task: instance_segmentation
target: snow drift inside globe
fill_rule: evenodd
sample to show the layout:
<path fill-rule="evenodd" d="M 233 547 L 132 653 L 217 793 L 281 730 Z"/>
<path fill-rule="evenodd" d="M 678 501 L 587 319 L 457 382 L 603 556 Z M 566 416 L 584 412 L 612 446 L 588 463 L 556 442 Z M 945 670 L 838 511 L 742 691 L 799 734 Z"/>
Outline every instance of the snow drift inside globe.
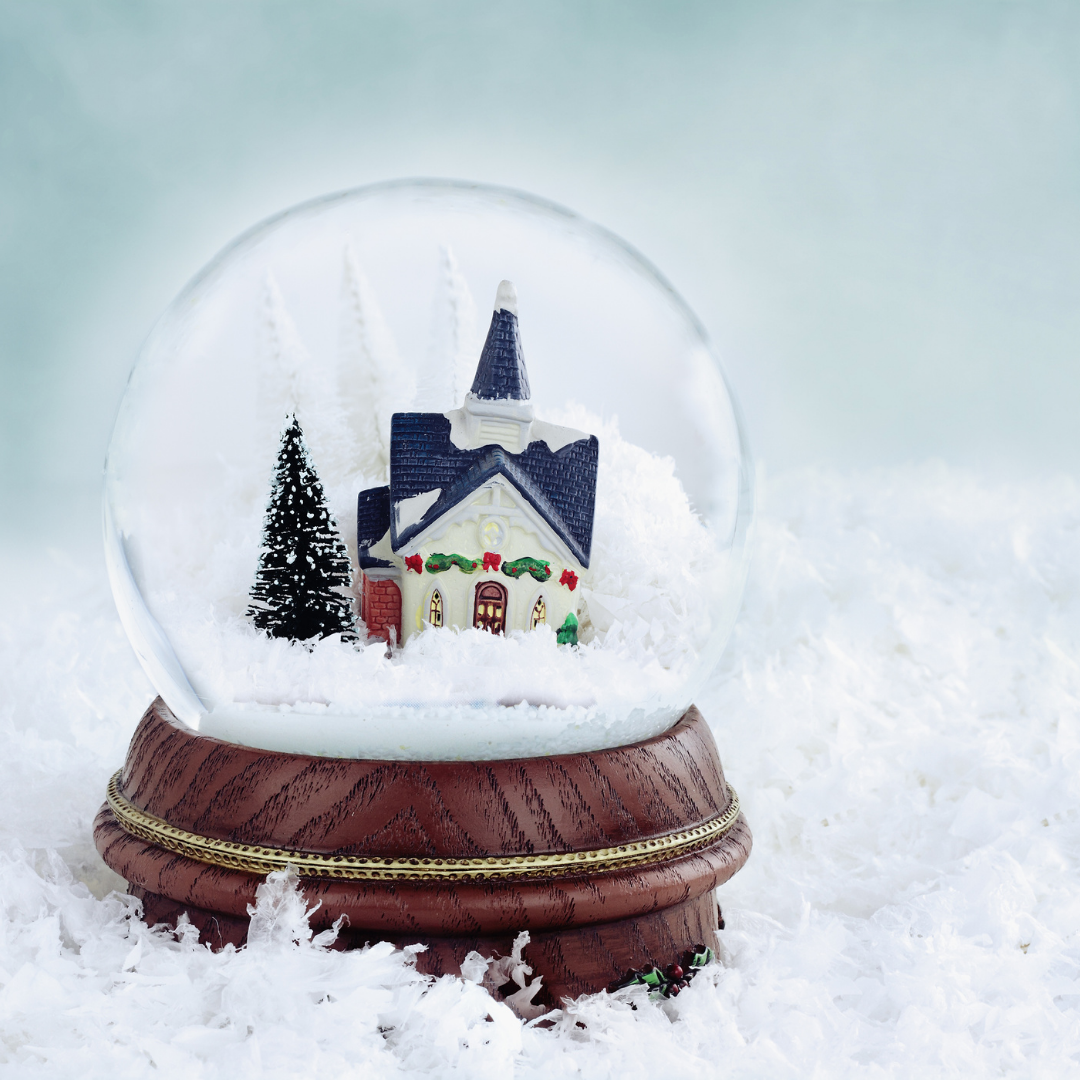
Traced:
<path fill-rule="evenodd" d="M 266 749 L 379 758 L 495 758 L 596 750 L 659 734 L 679 718 L 721 654 L 739 605 L 751 512 L 750 465 L 734 405 L 699 325 L 669 285 L 623 242 L 566 212 L 512 193 L 461 185 L 411 183 L 364 189 L 303 206 L 253 229 L 213 261 L 161 318 L 137 361 L 110 447 L 105 506 L 106 544 L 115 597 L 130 638 L 158 690 L 179 719 L 207 734 Z"/>

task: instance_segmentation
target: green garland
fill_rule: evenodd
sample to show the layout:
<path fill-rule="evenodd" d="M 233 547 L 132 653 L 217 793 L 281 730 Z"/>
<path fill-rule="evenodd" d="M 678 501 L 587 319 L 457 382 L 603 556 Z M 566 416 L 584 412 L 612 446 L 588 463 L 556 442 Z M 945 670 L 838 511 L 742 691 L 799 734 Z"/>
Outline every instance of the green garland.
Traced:
<path fill-rule="evenodd" d="M 448 570 L 453 566 L 457 566 L 463 573 L 472 574 L 480 565 L 478 561 L 468 559 L 460 554 L 450 554 L 434 553 L 426 561 L 425 568 L 430 573 L 439 573 Z"/>
<path fill-rule="evenodd" d="M 552 572 L 548 561 L 535 559 L 530 557 L 524 557 L 511 562 L 501 562 L 501 572 L 514 580 L 525 574 L 531 575 L 537 582 L 544 583 L 550 578 Z M 481 567 L 480 560 L 473 560 L 455 553 L 449 554 L 433 553 L 427 560 L 424 566 L 428 573 L 440 573 L 448 570 L 454 565 L 467 574 L 471 574 Z"/>
<path fill-rule="evenodd" d="M 549 564 L 546 560 L 539 560 L 529 557 L 524 557 L 511 562 L 503 562 L 501 567 L 503 574 L 515 580 L 524 573 L 528 573 L 537 581 L 541 583 L 546 582 L 551 575 L 551 570 Z"/>

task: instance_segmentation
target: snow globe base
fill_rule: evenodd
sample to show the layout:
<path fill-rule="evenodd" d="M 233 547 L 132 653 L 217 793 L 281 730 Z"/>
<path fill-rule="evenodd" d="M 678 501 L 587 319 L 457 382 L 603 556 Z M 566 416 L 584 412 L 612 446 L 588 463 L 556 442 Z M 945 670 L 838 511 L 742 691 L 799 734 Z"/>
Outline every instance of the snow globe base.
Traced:
<path fill-rule="evenodd" d="M 159 697 L 146 711 L 95 822 L 95 842 L 104 859 L 143 901 L 146 921 L 174 924 L 184 911 L 212 948 L 243 944 L 256 889 L 269 872 L 292 866 L 299 875 L 317 932 L 342 919 L 338 944 L 350 948 L 386 939 L 399 945 L 424 944 L 416 965 L 428 974 L 458 973 L 468 952 L 508 956 L 520 930 L 531 934 L 524 954 L 550 1001 L 606 988 L 630 970 L 669 965 L 700 944 L 715 949 L 719 915 L 713 891 L 745 864 L 752 839 L 734 791 L 727 785 L 712 733 L 694 706 L 665 734 L 627 746 L 581 754 L 496 761 L 388 761 L 322 757 L 262 750 L 224 742 L 182 725 Z"/>

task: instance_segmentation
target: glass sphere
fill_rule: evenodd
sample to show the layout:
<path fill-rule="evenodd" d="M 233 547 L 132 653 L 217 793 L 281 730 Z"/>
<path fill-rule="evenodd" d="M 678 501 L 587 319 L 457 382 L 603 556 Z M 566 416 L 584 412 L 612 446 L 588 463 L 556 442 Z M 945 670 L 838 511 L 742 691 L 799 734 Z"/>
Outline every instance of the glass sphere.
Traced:
<path fill-rule="evenodd" d="M 621 745 L 663 732 L 686 710 L 720 657 L 739 609 L 753 509 L 751 463 L 737 407 L 701 325 L 678 294 L 645 259 L 614 235 L 560 207 L 520 193 L 465 182 L 405 181 L 369 186 L 305 203 L 253 227 L 213 259 L 163 313 L 139 354 L 121 405 L 107 460 L 104 505 L 106 555 L 114 594 L 128 636 L 154 686 L 181 721 L 225 740 L 293 752 L 379 758 L 488 759 L 583 751 Z M 427 444 L 402 444 L 400 414 L 424 414 L 421 429 L 476 421 L 472 447 L 489 440 L 496 466 L 460 490 L 491 511 L 448 509 L 413 546 L 389 549 L 440 497 L 440 487 L 392 503 L 398 533 L 369 538 L 371 492 L 398 491 L 389 468 L 423 470 Z M 283 524 L 280 507 L 285 488 L 312 500 L 289 527 L 305 529 L 325 510 L 323 552 L 337 569 L 327 585 L 341 625 L 295 640 L 266 631 L 260 590 Z M 559 494 L 582 483 L 575 473 L 536 496 L 515 469 L 514 423 L 530 448 L 546 439 L 546 453 L 598 439 L 590 550 L 561 546 Z M 515 307 L 526 376 L 499 416 L 476 419 L 478 367 L 491 322 L 493 297 L 504 313 Z M 379 607 L 392 579 L 402 600 L 393 633 Z M 300 482 L 281 471 L 287 453 L 308 470 Z M 480 584 L 509 607 L 487 610 Z"/>

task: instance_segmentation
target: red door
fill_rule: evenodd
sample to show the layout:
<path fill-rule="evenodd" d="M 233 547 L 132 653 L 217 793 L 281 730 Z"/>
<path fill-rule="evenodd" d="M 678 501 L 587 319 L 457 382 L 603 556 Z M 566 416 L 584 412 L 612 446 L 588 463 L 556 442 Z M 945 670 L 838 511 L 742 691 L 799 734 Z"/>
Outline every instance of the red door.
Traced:
<path fill-rule="evenodd" d="M 476 588 L 475 601 L 474 626 L 496 634 L 504 632 L 507 594 L 506 588 L 497 582 L 489 581 L 479 583 Z"/>

